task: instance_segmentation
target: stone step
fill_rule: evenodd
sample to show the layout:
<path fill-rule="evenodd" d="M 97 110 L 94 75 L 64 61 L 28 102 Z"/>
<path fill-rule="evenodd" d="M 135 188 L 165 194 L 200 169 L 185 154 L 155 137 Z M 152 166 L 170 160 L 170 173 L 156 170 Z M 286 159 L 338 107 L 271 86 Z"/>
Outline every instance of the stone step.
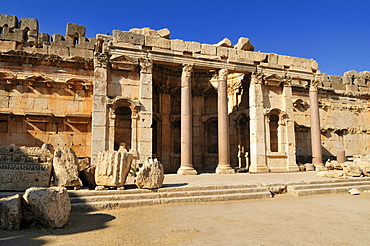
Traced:
<path fill-rule="evenodd" d="M 255 188 L 258 186 L 252 182 L 248 184 L 234 185 L 222 185 L 200 186 L 190 186 L 174 187 L 169 185 L 165 185 L 161 188 L 152 190 L 146 189 L 142 189 L 134 188 L 136 189 L 114 190 L 89 190 L 85 189 L 77 190 L 69 190 L 69 196 L 72 197 L 91 196 L 110 195 L 133 194 L 150 193 L 157 192 L 162 193 L 166 192 L 185 191 L 189 191 L 212 190 L 219 190 L 236 189 L 251 188 Z"/>
<path fill-rule="evenodd" d="M 348 193 L 349 189 L 356 188 L 362 191 L 370 190 L 370 181 L 365 180 L 361 181 L 357 180 L 345 180 L 343 181 L 323 183 L 316 183 L 297 185 L 288 185 L 287 190 L 288 193 L 294 196 L 300 197 L 301 196 L 323 195 L 338 194 L 343 194 Z"/>
<path fill-rule="evenodd" d="M 197 190 L 183 190 L 177 191 L 147 192 L 126 194 L 122 193 L 118 194 L 110 194 L 105 192 L 100 195 L 94 194 L 92 197 L 87 194 L 83 196 L 74 196 L 70 197 L 71 203 L 91 202 L 104 201 L 129 200 L 155 199 L 172 198 L 179 197 L 200 196 L 219 195 L 228 194 L 247 193 L 264 192 L 268 192 L 268 188 L 262 187 L 264 188 L 250 188 L 228 189 L 219 189 L 203 190 L 205 189 Z"/>
<path fill-rule="evenodd" d="M 164 204 L 185 203 L 196 203 L 209 202 L 228 201 L 232 201 L 254 199 L 264 199 L 271 198 L 271 195 L 269 191 L 263 188 L 261 192 L 257 192 L 229 194 L 224 194 L 192 196 L 168 197 L 162 197 L 146 199 L 125 200 L 105 201 L 91 201 L 79 203 L 71 203 L 72 211 L 88 211 L 109 209 L 124 208 L 140 206 L 144 206 Z"/>

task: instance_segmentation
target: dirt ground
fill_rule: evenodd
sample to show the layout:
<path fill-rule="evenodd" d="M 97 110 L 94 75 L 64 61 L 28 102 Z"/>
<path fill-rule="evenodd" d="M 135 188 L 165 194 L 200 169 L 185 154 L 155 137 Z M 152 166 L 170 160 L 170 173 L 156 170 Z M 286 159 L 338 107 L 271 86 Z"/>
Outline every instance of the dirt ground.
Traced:
<path fill-rule="evenodd" d="M 239 202 L 208 203 L 196 204 L 164 205 L 92 212 L 72 212 L 70 222 L 65 228 L 57 229 L 34 228 L 20 231 L 0 231 L 0 245 L 100 245 L 370 245 L 370 193 L 363 193 L 357 196 L 349 195 L 337 195 L 297 198 L 287 195 L 280 195 L 268 200 L 255 200 Z"/>

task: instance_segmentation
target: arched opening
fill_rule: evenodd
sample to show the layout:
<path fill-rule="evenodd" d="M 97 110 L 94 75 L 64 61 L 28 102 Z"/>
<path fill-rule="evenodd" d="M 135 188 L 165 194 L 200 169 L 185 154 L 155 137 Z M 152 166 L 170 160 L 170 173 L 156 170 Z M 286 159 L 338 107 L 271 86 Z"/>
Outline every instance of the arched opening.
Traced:
<path fill-rule="evenodd" d="M 28 35 L 29 28 L 28 27 L 24 29 L 23 32 L 23 39 L 25 43 L 27 43 L 29 38 Z"/>
<path fill-rule="evenodd" d="M 278 128 L 279 116 L 275 113 L 274 113 L 270 115 L 269 120 L 270 138 L 270 151 L 273 152 L 277 152 L 279 151 L 278 142 Z"/>
<path fill-rule="evenodd" d="M 79 37 L 78 33 L 75 33 L 73 39 L 73 45 L 77 45 L 79 42 Z"/>
<path fill-rule="evenodd" d="M 131 122 L 131 115 L 132 113 L 130 108 L 125 106 L 121 106 L 116 108 L 115 113 L 116 117 L 115 118 L 115 123 L 114 144 L 114 150 L 118 150 L 120 146 L 123 146 L 125 149 L 130 150 L 131 148 L 131 137 L 132 133 Z"/>
<path fill-rule="evenodd" d="M 180 120 L 176 120 L 172 125 L 172 140 L 173 150 L 173 154 L 180 154 L 181 148 L 181 122 Z"/>
<path fill-rule="evenodd" d="M 212 119 L 208 121 L 206 125 L 207 139 L 206 137 L 207 142 L 206 147 L 207 145 L 207 152 L 210 154 L 217 154 L 218 152 L 218 123 L 217 119 Z"/>

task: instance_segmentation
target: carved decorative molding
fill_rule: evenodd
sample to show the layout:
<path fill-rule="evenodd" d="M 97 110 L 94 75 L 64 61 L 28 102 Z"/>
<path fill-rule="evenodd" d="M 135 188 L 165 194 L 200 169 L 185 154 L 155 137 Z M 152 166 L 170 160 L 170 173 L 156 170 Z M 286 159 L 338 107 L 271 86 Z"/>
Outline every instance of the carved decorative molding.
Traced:
<path fill-rule="evenodd" d="M 107 54 L 103 53 L 95 53 L 94 56 L 94 67 L 97 68 L 107 68 L 107 66 L 109 62 L 109 58 L 108 58 Z"/>
<path fill-rule="evenodd" d="M 193 70 L 193 65 L 191 64 L 183 64 L 182 71 L 182 77 L 191 77 L 191 74 Z"/>
<path fill-rule="evenodd" d="M 110 60 L 109 60 L 112 65 L 112 68 L 115 69 L 119 69 L 131 71 L 135 71 L 137 66 L 139 65 L 139 60 L 128 56 L 123 55 L 119 55 L 121 56 L 111 57 Z"/>
<path fill-rule="evenodd" d="M 257 84 L 261 85 L 263 84 L 263 80 L 264 74 L 262 73 L 253 72 L 251 78 L 251 85 Z"/>
<path fill-rule="evenodd" d="M 140 60 L 140 68 L 141 68 L 140 72 L 143 73 L 150 74 L 152 73 L 153 65 L 152 61 L 150 59 L 146 59 L 142 58 Z"/>
<path fill-rule="evenodd" d="M 219 80 L 227 80 L 228 72 L 228 70 L 226 69 L 220 69 L 219 72 Z"/>
<path fill-rule="evenodd" d="M 318 86 L 321 81 L 322 77 L 321 78 L 321 73 L 315 73 L 313 78 L 310 83 L 310 91 L 317 91 Z"/>

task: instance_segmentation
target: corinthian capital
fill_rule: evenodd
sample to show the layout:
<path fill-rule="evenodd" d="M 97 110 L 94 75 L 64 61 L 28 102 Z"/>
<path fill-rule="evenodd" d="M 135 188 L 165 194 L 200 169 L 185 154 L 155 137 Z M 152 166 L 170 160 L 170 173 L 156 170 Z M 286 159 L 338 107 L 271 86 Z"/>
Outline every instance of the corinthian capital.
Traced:
<path fill-rule="evenodd" d="M 228 70 L 226 69 L 220 69 L 219 72 L 219 80 L 227 80 Z"/>
<path fill-rule="evenodd" d="M 193 70 L 193 65 L 191 64 L 183 64 L 182 71 L 182 77 L 191 77 L 191 74 Z"/>
<path fill-rule="evenodd" d="M 97 68 L 97 67 L 102 68 L 107 68 L 108 62 L 109 62 L 109 58 L 108 58 L 107 54 L 103 53 L 95 53 L 94 56 L 94 67 Z"/>
<path fill-rule="evenodd" d="M 313 79 L 311 80 L 310 87 L 310 91 L 317 91 L 317 88 L 319 84 L 321 81 L 321 74 L 319 71 L 315 73 Z"/>
<path fill-rule="evenodd" d="M 140 60 L 140 68 L 141 68 L 140 72 L 143 73 L 151 74 L 152 72 L 153 63 L 152 62 L 150 59 L 146 59 L 142 58 Z"/>
<path fill-rule="evenodd" d="M 253 74 L 252 72 L 251 80 L 251 84 L 258 84 L 262 85 L 264 75 L 265 74 L 261 73 L 254 72 Z"/>

